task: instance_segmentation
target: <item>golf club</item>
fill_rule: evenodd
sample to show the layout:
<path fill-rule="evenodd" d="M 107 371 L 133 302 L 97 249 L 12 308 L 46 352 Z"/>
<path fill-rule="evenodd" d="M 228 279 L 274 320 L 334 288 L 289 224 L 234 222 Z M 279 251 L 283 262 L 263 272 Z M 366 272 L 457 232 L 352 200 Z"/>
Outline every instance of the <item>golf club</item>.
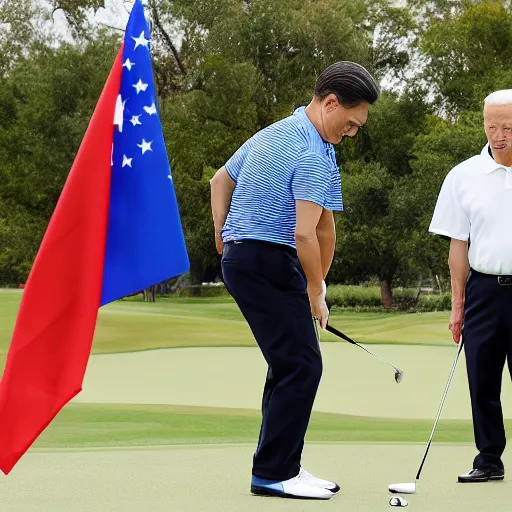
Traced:
<path fill-rule="evenodd" d="M 444 391 L 440 405 L 426 449 L 423 458 L 416 476 L 416 481 L 413 483 L 402 483 L 389 485 L 389 491 L 393 493 L 410 494 L 416 494 L 416 486 L 418 481 L 428 453 L 430 448 L 431 444 L 441 413 L 447 394 L 450 385 L 454 374 L 458 359 L 463 347 L 463 340 L 461 340 L 459 344 L 455 359 Z"/>
<path fill-rule="evenodd" d="M 365 351 L 374 357 L 387 364 L 395 369 L 395 382 L 400 383 L 403 377 L 403 371 L 396 367 L 379 356 L 376 355 L 341 332 L 335 328 L 327 324 L 326 329 L 328 331 L 340 338 L 348 342 L 357 346 Z"/>

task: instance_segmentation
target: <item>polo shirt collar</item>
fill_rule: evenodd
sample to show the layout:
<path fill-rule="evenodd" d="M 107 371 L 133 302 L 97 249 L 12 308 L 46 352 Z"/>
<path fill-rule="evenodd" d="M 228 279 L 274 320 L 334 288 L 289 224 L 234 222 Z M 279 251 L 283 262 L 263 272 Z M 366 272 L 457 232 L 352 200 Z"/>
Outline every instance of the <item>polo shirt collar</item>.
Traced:
<path fill-rule="evenodd" d="M 502 165 L 497 163 L 492 156 L 489 144 L 488 142 L 484 147 L 481 153 L 483 157 L 484 161 L 484 165 L 483 167 L 484 173 L 488 175 L 497 170 L 502 169 L 506 170 L 511 168 Z"/>
<path fill-rule="evenodd" d="M 324 145 L 328 147 L 332 147 L 333 145 L 323 139 L 318 131 L 309 118 L 305 111 L 306 106 L 299 106 L 292 114 L 298 116 L 301 120 L 303 124 L 310 133 L 314 134 Z"/>

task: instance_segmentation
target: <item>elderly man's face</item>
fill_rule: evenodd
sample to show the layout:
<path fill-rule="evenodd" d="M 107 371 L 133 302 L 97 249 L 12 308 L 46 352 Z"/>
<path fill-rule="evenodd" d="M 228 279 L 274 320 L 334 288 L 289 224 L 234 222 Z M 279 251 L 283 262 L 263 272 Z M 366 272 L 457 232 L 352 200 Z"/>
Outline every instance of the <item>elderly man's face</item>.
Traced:
<path fill-rule="evenodd" d="M 494 159 L 500 164 L 507 166 L 512 166 L 512 104 L 504 105 L 485 105 L 484 110 L 484 125 L 485 133 L 489 143 Z"/>

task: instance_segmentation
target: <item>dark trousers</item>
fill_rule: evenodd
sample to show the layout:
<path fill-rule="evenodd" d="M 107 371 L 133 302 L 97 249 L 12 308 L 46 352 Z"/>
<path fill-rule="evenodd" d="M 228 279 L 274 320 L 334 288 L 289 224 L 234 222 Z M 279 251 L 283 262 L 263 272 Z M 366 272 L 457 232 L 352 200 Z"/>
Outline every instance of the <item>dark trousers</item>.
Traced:
<path fill-rule="evenodd" d="M 506 360 L 512 377 L 512 285 L 500 285 L 497 276 L 478 273 L 472 270 L 466 286 L 465 313 L 463 335 L 472 408 L 475 442 L 479 452 L 474 461 L 473 467 L 483 469 L 493 466 L 503 467 L 501 457 L 506 445 L 506 441 L 500 397 L 504 365 Z"/>
<path fill-rule="evenodd" d="M 225 244 L 222 259 L 222 270 L 226 287 L 237 303 L 255 338 L 268 365 L 268 370 L 262 398 L 262 421 L 257 449 L 254 455 L 252 474 L 257 477 L 274 480 L 286 480 L 298 475 L 305 435 L 322 372 L 322 362 L 319 345 L 314 326 L 304 277 L 293 249 L 271 244 L 245 242 Z"/>

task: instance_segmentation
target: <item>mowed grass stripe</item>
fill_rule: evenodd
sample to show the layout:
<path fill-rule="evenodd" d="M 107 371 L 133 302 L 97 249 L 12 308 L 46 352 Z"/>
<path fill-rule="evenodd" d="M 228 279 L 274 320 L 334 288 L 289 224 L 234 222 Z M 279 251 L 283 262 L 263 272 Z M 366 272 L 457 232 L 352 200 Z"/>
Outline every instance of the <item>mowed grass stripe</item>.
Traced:
<path fill-rule="evenodd" d="M 93 345 L 93 353 L 105 353 L 128 352 L 163 348 L 219 346 L 255 346 L 255 340 L 233 300 L 223 298 L 219 300 L 160 299 L 155 303 L 145 303 L 132 300 L 118 301 L 100 309 Z M 393 344 L 450 346 L 447 328 L 448 312 L 413 314 L 360 313 L 332 311 L 330 323 L 360 342 L 369 344 L 380 343 Z M 0 297 L 0 354 L 5 356 L 10 342 L 21 296 L 21 292 L 1 292 Z M 338 341 L 337 337 L 322 331 L 321 340 L 327 342 Z M 4 365 L 0 357 L 0 369 Z M 65 340 L 67 344 L 73 340 Z"/>
<path fill-rule="evenodd" d="M 60 413 L 34 444 L 34 448 L 46 449 L 59 448 L 67 449 L 193 444 L 256 443 L 260 422 L 260 411 L 251 410 L 163 405 L 107 404 L 84 404 L 70 403 Z M 425 443 L 433 426 L 431 421 L 399 420 L 342 415 L 313 412 L 306 440 L 312 442 L 348 442 Z M 474 442 L 471 421 L 447 420 L 439 423 L 434 441 L 450 443 Z M 506 422 L 507 428 L 512 428 L 512 420 Z"/>

